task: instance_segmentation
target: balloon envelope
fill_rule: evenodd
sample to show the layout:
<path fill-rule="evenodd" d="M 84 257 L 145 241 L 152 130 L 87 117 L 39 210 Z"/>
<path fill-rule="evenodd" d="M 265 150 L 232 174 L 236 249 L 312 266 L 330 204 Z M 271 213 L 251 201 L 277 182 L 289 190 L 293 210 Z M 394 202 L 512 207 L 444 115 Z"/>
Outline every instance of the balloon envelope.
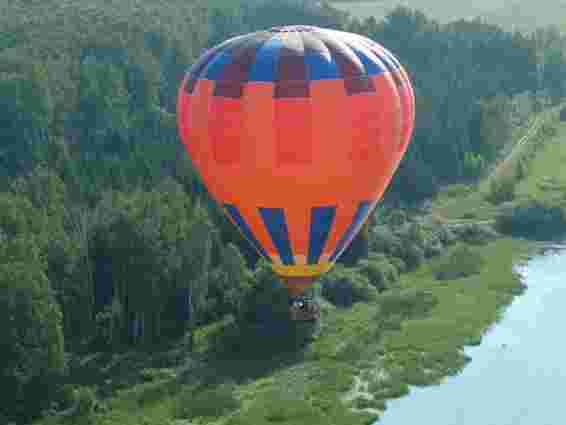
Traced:
<path fill-rule="evenodd" d="M 382 196 L 408 145 L 414 127 L 414 95 L 408 75 L 396 58 L 380 44 L 360 35 L 309 26 L 287 26 L 235 37 L 207 51 L 186 74 L 178 93 L 178 125 L 181 138 L 193 163 L 211 194 L 258 252 L 271 261 L 275 271 L 285 278 L 290 291 L 298 293 L 318 275 L 328 270 L 350 243 Z"/>

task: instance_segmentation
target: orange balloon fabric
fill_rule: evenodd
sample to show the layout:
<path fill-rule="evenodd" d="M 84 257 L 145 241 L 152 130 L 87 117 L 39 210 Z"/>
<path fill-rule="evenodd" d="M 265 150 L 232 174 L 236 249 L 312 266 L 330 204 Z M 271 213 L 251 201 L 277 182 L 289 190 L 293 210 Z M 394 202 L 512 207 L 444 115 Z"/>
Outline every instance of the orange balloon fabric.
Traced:
<path fill-rule="evenodd" d="M 308 26 L 287 26 L 235 37 L 207 51 L 186 74 L 178 93 L 178 125 L 181 138 L 193 163 L 211 194 L 259 253 L 271 261 L 275 271 L 293 282 L 309 282 L 303 277 L 314 277 L 328 270 L 349 244 L 385 191 L 409 143 L 414 125 L 414 95 L 408 75 L 396 58 L 378 43 L 356 34 Z"/>

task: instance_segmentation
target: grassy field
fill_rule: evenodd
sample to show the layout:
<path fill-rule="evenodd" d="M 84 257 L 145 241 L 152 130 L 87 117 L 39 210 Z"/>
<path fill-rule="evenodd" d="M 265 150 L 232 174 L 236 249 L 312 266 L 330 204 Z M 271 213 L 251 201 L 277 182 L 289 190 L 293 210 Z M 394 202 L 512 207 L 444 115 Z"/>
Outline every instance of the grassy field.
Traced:
<path fill-rule="evenodd" d="M 472 2 L 459 2 L 442 0 L 338 0 L 331 3 L 336 7 L 349 12 L 355 16 L 365 18 L 373 15 L 377 18 L 381 18 L 396 6 L 401 4 L 422 11 L 429 16 L 443 23 L 463 18 L 472 18 L 478 16 L 484 17 L 493 23 L 500 25 L 509 30 L 531 30 L 536 26 L 544 26 L 552 24 L 562 25 L 566 14 L 566 0 L 547 0 L 543 2 L 532 2 L 525 0 L 479 0 Z"/>
<path fill-rule="evenodd" d="M 566 170 L 563 163 L 566 159 L 566 122 L 562 122 L 556 125 L 557 130 L 557 135 L 547 142 L 530 164 L 528 176 L 520 182 L 517 188 L 517 196 L 522 197 L 534 197 L 538 199 L 550 199 L 558 197 L 564 200 L 564 195 L 566 188 Z"/>

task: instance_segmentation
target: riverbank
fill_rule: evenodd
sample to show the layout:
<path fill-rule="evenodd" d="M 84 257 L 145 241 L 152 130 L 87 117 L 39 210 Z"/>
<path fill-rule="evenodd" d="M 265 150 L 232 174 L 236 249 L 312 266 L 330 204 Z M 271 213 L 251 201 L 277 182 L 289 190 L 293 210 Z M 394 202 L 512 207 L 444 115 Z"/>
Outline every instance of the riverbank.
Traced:
<path fill-rule="evenodd" d="M 480 346 L 466 348 L 466 353 L 472 360 L 461 374 L 447 379 L 439 386 L 423 388 L 412 388 L 408 396 L 388 402 L 386 411 L 379 422 L 373 425 L 403 425 L 412 423 L 473 425 L 482 424 L 515 425 L 531 425 L 535 423 L 543 423 L 547 425 L 559 425 L 564 422 L 560 396 L 566 370 L 563 360 L 566 353 L 566 347 L 557 336 L 561 331 L 566 290 L 564 285 L 566 253 L 564 244 L 540 244 L 542 251 L 526 263 L 516 266 L 517 271 L 528 288 L 524 295 L 517 297 L 505 311 L 501 320 L 484 337 Z"/>

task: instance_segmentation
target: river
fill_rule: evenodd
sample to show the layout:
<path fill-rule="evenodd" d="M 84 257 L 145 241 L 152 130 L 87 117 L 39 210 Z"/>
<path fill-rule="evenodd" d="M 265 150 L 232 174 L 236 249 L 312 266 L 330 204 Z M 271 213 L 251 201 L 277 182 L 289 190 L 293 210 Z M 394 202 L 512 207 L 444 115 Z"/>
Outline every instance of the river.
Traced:
<path fill-rule="evenodd" d="M 472 360 L 459 375 L 447 378 L 441 385 L 420 388 L 412 387 L 409 395 L 388 402 L 386 411 L 376 425 L 404 425 L 415 424 L 438 425 L 563 425 L 566 405 L 563 392 L 566 381 L 566 340 L 563 333 L 566 329 L 566 249 L 535 256 L 526 263 L 516 267 L 527 287 L 523 295 L 517 297 L 506 310 L 501 320 L 484 337 L 479 346 L 466 348 L 466 353 Z"/>

